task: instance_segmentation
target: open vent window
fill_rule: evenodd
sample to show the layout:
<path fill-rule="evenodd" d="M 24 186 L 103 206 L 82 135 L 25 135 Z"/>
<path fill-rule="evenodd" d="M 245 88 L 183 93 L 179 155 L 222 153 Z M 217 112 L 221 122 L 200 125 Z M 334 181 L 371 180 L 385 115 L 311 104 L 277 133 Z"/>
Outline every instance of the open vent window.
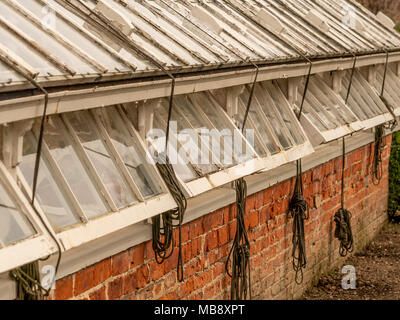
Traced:
<path fill-rule="evenodd" d="M 383 102 L 380 98 L 378 93 L 368 82 L 364 77 L 359 70 L 355 70 L 353 78 L 352 86 L 347 104 L 349 107 L 359 119 L 364 129 L 369 129 L 394 119 Z M 340 94 L 343 99 L 347 99 L 346 98 L 351 76 L 351 70 L 345 70 L 342 78 L 342 82 Z"/>
<path fill-rule="evenodd" d="M 51 240 L 50 236 L 45 230 L 33 209 L 22 193 L 14 180 L 2 162 L 0 162 L 0 273 L 2 273 L 42 258 L 46 257 L 55 252 L 55 243 Z"/>
<path fill-rule="evenodd" d="M 46 122 L 41 161 L 38 179 L 36 201 L 40 212 L 56 231 L 65 249 L 71 248 L 144 220 L 175 207 L 175 202 L 167 190 L 154 164 L 146 154 L 143 142 L 134 128 L 127 120 L 123 110 L 119 107 L 109 107 L 99 109 L 80 111 L 51 116 Z M 31 196 L 37 143 L 40 124 L 38 120 L 24 137 L 23 160 L 17 171 L 18 177 L 27 196 Z"/>
<path fill-rule="evenodd" d="M 341 97 L 332 90 L 325 81 L 323 77 L 319 75 L 311 75 L 310 77 L 308 90 L 304 102 L 300 121 L 304 129 L 307 133 L 313 145 L 317 145 L 335 140 L 342 137 L 362 129 L 362 125 L 357 117 L 344 102 Z M 297 115 L 300 111 L 301 103 L 303 98 L 306 78 L 298 78 L 295 88 L 298 88 L 293 98 L 293 107 Z M 288 81 L 279 81 L 281 88 L 286 91 L 288 90 Z"/>
<path fill-rule="evenodd" d="M 283 94 L 275 83 L 267 82 L 261 84 L 257 84 L 245 129 L 242 133 L 242 124 L 251 89 L 247 86 L 243 86 L 236 98 L 237 108 L 235 114 L 228 115 L 225 108 L 226 98 L 226 90 L 218 90 L 175 96 L 170 125 L 169 149 L 175 161 L 171 161 L 183 189 L 188 197 L 192 197 L 240 178 L 264 170 L 269 170 L 314 152 L 312 147 Z M 165 150 L 165 133 L 167 129 L 167 124 L 169 103 L 167 97 L 147 103 L 154 105 L 154 113 L 153 134 L 147 133 L 147 141 L 150 153 L 156 156 Z M 126 107 L 128 114 L 133 115 L 129 111 L 130 107 Z M 134 124 L 135 120 L 131 115 L 130 119 Z"/>
<path fill-rule="evenodd" d="M 387 69 L 385 84 L 384 92 L 383 96 L 386 100 L 389 106 L 392 110 L 395 116 L 400 116 L 400 76 L 397 74 L 400 74 L 393 65 L 389 65 Z M 374 87 L 377 91 L 377 92 L 381 93 L 382 89 L 382 85 L 385 71 L 385 65 L 380 65 L 377 69 L 376 78 L 374 82 Z"/>

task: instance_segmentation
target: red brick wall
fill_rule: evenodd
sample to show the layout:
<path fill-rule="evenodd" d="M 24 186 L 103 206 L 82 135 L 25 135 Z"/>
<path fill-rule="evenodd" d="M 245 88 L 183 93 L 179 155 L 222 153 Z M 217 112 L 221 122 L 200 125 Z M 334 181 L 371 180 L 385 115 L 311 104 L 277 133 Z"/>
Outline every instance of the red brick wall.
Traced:
<path fill-rule="evenodd" d="M 225 272 L 225 263 L 236 228 L 235 215 L 235 206 L 231 205 L 220 209 L 183 226 L 183 252 L 185 280 L 182 284 L 176 281 L 177 250 L 166 263 L 159 265 L 155 262 L 150 241 L 129 249 L 57 282 L 55 291 L 51 294 L 53 299 L 229 299 L 230 279 Z M 320 275 L 343 261 L 338 254 L 338 240 L 333 237 L 334 228 L 333 217 L 340 204 L 341 157 L 306 172 L 304 176 L 305 187 L 304 194 L 311 207 L 310 217 L 305 226 L 308 263 L 302 286 L 295 284 L 291 261 L 291 253 L 292 221 L 287 214 L 289 200 L 294 184 L 294 179 L 290 179 L 263 191 L 248 197 L 246 221 L 251 243 L 251 255 L 253 299 L 292 299 L 300 296 Z M 371 154 L 373 143 L 350 153 L 346 157 L 346 207 L 353 213 L 352 224 L 356 251 L 361 249 L 380 229 L 386 219 L 386 213 L 388 189 L 388 164 L 391 136 L 387 136 L 386 147 L 383 154 L 385 174 L 379 186 L 374 186 L 371 179 Z"/>

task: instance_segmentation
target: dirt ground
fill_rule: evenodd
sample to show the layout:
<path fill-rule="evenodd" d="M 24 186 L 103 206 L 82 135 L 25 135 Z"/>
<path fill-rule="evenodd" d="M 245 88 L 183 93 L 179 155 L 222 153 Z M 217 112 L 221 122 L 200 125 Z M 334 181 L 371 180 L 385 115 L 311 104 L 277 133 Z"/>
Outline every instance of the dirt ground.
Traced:
<path fill-rule="evenodd" d="M 356 290 L 346 290 L 342 289 L 341 282 L 344 276 L 339 268 L 335 270 L 328 275 L 321 278 L 316 286 L 306 292 L 302 299 L 309 300 L 400 300 L 400 224 L 388 224 L 377 237 L 363 252 L 348 258 L 343 265 L 354 265 L 356 272 Z"/>

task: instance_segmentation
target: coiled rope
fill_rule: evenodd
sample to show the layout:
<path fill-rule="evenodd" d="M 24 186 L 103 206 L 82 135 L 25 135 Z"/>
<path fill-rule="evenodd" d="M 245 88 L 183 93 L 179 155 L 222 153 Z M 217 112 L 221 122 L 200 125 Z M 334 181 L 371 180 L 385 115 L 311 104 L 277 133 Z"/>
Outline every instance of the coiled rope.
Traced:
<path fill-rule="evenodd" d="M 384 125 L 380 125 L 376 127 L 375 128 L 375 141 L 373 157 L 372 176 L 372 180 L 374 185 L 378 186 L 383 176 L 383 170 L 382 153 L 385 147 L 383 136 L 384 134 Z"/>
<path fill-rule="evenodd" d="M 303 195 L 303 185 L 302 176 L 301 159 L 297 163 L 297 171 L 295 187 L 292 197 L 289 204 L 289 211 L 293 220 L 292 252 L 292 262 L 295 273 L 295 282 L 300 285 L 303 281 L 303 270 L 306 266 L 307 262 L 305 241 L 304 220 L 309 219 L 309 206 Z"/>
<path fill-rule="evenodd" d="M 293 220 L 292 252 L 292 263 L 295 274 L 295 282 L 300 285 L 303 281 L 303 270 L 306 266 L 307 262 L 305 241 L 304 220 L 309 219 L 309 206 L 303 195 L 302 161 L 300 159 L 296 161 L 296 179 L 294 191 L 289 204 L 289 212 Z M 297 117 L 300 122 L 300 120 L 309 85 L 312 68 L 312 62 L 310 61 L 310 65 L 307 77 L 299 112 Z"/>
<path fill-rule="evenodd" d="M 184 279 L 182 252 L 182 238 L 181 229 L 187 205 L 187 200 L 180 187 L 177 177 L 168 157 L 168 147 L 171 116 L 172 116 L 175 80 L 173 79 L 169 101 L 169 107 L 167 123 L 167 127 L 165 149 L 165 154 L 159 156 L 159 160 L 157 162 L 157 167 L 171 194 L 178 205 L 177 209 L 173 209 L 152 218 L 152 230 L 153 238 L 152 243 L 156 261 L 160 265 L 173 254 L 175 248 L 174 243 L 174 238 L 173 234 L 174 228 L 178 227 L 178 245 L 179 249 L 177 267 L 177 278 L 181 283 Z"/>
<path fill-rule="evenodd" d="M 334 217 L 334 221 L 336 224 L 334 235 L 340 242 L 339 253 L 343 258 L 349 253 L 353 252 L 353 239 L 351 225 L 351 215 L 350 211 L 344 208 L 344 193 L 345 159 L 345 139 L 343 136 L 342 141 L 342 167 L 341 190 L 341 208 L 335 213 Z"/>
<path fill-rule="evenodd" d="M 226 262 L 225 268 L 228 275 L 231 279 L 231 300 L 246 300 L 247 298 L 252 299 L 251 286 L 250 250 L 250 243 L 245 225 L 245 215 L 247 195 L 247 184 L 244 178 L 241 178 L 235 181 L 236 201 L 236 218 L 237 224 L 235 236 L 233 243 Z M 255 75 L 246 108 L 246 110 L 243 121 L 241 131 L 244 132 L 256 86 L 259 72 L 258 66 L 253 63 L 253 65 L 256 69 Z M 231 273 L 229 270 L 229 265 L 231 261 Z"/>
<path fill-rule="evenodd" d="M 182 252 L 182 237 L 181 228 L 184 216 L 187 206 L 187 201 L 179 186 L 174 170 L 167 156 L 165 159 L 165 163 L 157 163 L 157 167 L 167 186 L 171 194 L 175 200 L 178 206 L 177 209 L 170 210 L 152 218 L 152 233 L 153 237 L 152 244 L 155 255 L 156 263 L 161 264 L 172 255 L 174 248 L 174 242 L 173 231 L 176 226 L 178 229 L 178 234 L 179 238 L 178 243 L 179 249 L 177 267 L 177 278 L 181 283 L 184 279 Z"/>
<path fill-rule="evenodd" d="M 245 300 L 249 297 L 250 301 L 252 299 L 251 286 L 250 252 L 250 243 L 246 229 L 244 219 L 246 207 L 247 189 L 247 184 L 243 177 L 235 181 L 237 215 L 236 219 L 237 223 L 237 227 L 235 236 L 225 267 L 227 273 L 231 278 L 231 300 Z M 232 259 L 231 266 L 231 273 L 229 270 L 229 263 Z"/>
<path fill-rule="evenodd" d="M 342 257 L 353 251 L 353 239 L 351 225 L 351 218 L 352 216 L 349 210 L 345 209 L 345 198 L 344 194 L 345 176 L 345 160 L 346 150 L 345 137 L 342 137 L 342 166 L 341 189 L 341 208 L 335 213 L 334 217 L 334 221 L 336 225 L 334 235 L 340 242 L 339 253 Z M 357 61 L 357 57 L 354 55 L 354 61 L 350 78 L 349 85 L 345 101 L 347 105 L 350 94 L 352 86 Z"/>

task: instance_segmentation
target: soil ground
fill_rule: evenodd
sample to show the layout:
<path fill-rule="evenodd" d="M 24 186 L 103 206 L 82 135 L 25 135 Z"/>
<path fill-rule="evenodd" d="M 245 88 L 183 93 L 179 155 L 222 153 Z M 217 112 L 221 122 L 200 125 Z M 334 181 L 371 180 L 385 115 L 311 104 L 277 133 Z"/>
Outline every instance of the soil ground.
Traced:
<path fill-rule="evenodd" d="M 373 242 L 362 252 L 348 258 L 343 265 L 351 265 L 355 267 L 356 275 L 356 290 L 346 290 L 342 289 L 341 282 L 344 276 L 341 272 L 341 268 L 338 268 L 320 279 L 317 285 L 307 291 L 303 297 L 306 300 L 400 300 L 400 224 L 387 224 Z"/>

